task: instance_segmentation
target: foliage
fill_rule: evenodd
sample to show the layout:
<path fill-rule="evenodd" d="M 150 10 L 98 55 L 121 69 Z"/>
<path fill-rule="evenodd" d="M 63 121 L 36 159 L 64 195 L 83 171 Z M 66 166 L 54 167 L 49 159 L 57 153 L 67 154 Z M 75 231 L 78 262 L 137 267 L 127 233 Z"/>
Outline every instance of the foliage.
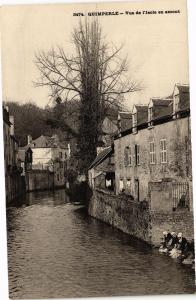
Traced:
<path fill-rule="evenodd" d="M 25 146 L 27 143 L 27 136 L 30 135 L 35 139 L 36 138 L 43 134 L 44 135 L 52 135 L 56 133 L 62 137 L 63 137 L 64 133 L 59 129 L 52 129 L 51 126 L 46 123 L 48 111 L 39 107 L 35 104 L 29 102 L 24 104 L 20 104 L 17 102 L 7 102 L 6 104 L 9 108 L 9 113 L 14 116 L 15 130 L 15 135 L 20 144 L 20 146 Z"/>
<path fill-rule="evenodd" d="M 123 103 L 123 94 L 135 92 L 140 89 L 139 84 L 130 79 L 126 76 L 128 68 L 127 62 L 127 58 L 122 58 L 121 52 L 122 47 L 117 48 L 108 44 L 103 37 L 102 30 L 96 18 L 90 22 L 86 19 L 85 22 L 80 21 L 78 25 L 73 31 L 72 37 L 73 49 L 73 54 L 67 55 L 62 47 L 54 48 L 47 52 L 42 51 L 36 54 L 35 62 L 40 73 L 40 79 L 34 84 L 39 87 L 46 86 L 50 89 L 50 96 L 57 99 L 62 98 L 64 103 L 76 100 L 79 104 L 79 133 L 78 138 L 80 166 L 81 171 L 86 172 L 89 165 L 96 155 L 96 146 L 97 148 L 102 123 L 110 107 L 118 107 Z M 57 100 L 57 106 L 63 104 Z M 58 125 L 62 125 L 59 120 Z"/>

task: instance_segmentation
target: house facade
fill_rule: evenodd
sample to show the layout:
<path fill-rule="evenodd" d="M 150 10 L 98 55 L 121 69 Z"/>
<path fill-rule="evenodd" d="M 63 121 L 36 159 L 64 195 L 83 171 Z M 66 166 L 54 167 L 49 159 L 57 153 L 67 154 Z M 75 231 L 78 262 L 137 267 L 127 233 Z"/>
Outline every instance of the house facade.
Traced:
<path fill-rule="evenodd" d="M 119 114 L 118 121 L 118 133 L 115 137 L 113 147 L 101 151 L 96 157 L 89 170 L 89 184 L 92 189 L 92 195 L 89 204 L 88 211 L 90 215 L 103 221 L 127 233 L 156 246 L 160 245 L 160 238 L 164 230 L 182 232 L 190 242 L 194 235 L 194 229 L 192 199 L 192 174 L 191 151 L 190 110 L 189 91 L 189 87 L 185 85 L 176 84 L 172 95 L 163 99 L 157 98 L 151 98 L 148 105 L 135 105 L 131 113 L 129 112 Z M 114 159 L 112 169 L 110 163 L 112 158 Z M 113 174 L 113 182 L 110 176 Z"/>
<path fill-rule="evenodd" d="M 89 186 L 93 189 L 97 189 L 109 191 L 109 192 L 114 193 L 115 191 L 115 174 L 114 157 L 114 153 L 113 148 L 110 146 L 99 152 L 97 156 L 89 168 L 88 173 Z"/>
<path fill-rule="evenodd" d="M 25 183 L 24 178 L 22 175 L 22 169 L 19 162 L 18 157 L 18 151 L 19 147 L 18 142 L 15 137 L 14 134 L 14 117 L 9 115 L 9 111 L 8 107 L 3 107 L 3 123 L 4 145 L 4 159 L 5 177 L 6 199 L 8 203 L 23 195 L 25 192 Z"/>
<path fill-rule="evenodd" d="M 65 172 L 67 167 L 67 163 L 70 156 L 70 150 L 69 146 L 59 141 L 59 139 L 57 135 L 50 137 L 42 135 L 38 139 L 32 140 L 31 136 L 28 136 L 28 145 L 25 147 L 32 150 L 32 170 L 47 170 L 53 174 L 54 179 L 53 181 L 54 187 L 60 187 L 65 185 Z"/>
<path fill-rule="evenodd" d="M 178 207 L 183 198 L 184 206 L 188 206 L 192 209 L 191 189 L 192 191 L 191 149 L 190 114 L 189 89 L 187 85 L 176 85 L 173 93 L 170 99 L 163 99 L 155 98 L 151 99 L 148 106 L 134 106 L 132 113 L 132 123 L 128 129 L 119 133 L 114 142 L 115 164 L 116 192 L 117 195 L 124 192 L 133 196 L 136 201 L 150 200 L 150 193 L 149 186 L 164 186 L 166 182 L 171 182 L 170 186 L 173 187 L 171 201 L 171 205 L 174 209 Z M 155 207 L 161 207 L 163 199 L 159 197 L 156 201 Z"/>

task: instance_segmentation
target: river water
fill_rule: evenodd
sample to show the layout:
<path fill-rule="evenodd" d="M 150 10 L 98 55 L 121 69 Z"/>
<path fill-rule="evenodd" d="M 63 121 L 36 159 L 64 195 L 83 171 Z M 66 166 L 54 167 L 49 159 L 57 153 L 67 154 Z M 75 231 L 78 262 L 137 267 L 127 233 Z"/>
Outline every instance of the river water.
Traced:
<path fill-rule="evenodd" d="M 160 254 L 145 244 L 87 215 L 82 207 L 70 203 L 62 189 L 54 193 L 44 192 L 28 194 L 24 201 L 16 206 L 10 206 L 7 211 L 8 239 L 9 281 L 10 298 L 58 298 L 73 297 L 137 295 L 194 293 L 194 272 L 185 266 L 179 264 L 168 257 Z"/>

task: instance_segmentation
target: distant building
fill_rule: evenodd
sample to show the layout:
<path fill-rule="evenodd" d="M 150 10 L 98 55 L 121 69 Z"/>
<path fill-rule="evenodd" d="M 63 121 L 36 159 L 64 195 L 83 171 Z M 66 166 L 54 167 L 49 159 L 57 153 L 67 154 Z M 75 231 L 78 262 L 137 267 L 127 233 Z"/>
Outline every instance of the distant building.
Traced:
<path fill-rule="evenodd" d="M 29 148 L 19 147 L 18 154 L 18 160 L 21 166 L 22 170 L 23 170 L 22 175 L 25 176 L 26 171 L 31 170 L 32 168 L 32 153 L 33 153 L 30 147 Z"/>
<path fill-rule="evenodd" d="M 54 135 L 51 137 L 42 135 L 33 141 L 31 137 L 32 136 L 28 136 L 28 143 L 25 149 L 32 149 L 32 170 L 48 170 L 54 174 L 54 187 L 59 187 L 65 185 L 65 173 L 67 166 L 67 162 L 70 156 L 70 149 L 69 144 L 65 144 L 59 141 L 58 135 Z"/>
<path fill-rule="evenodd" d="M 113 144 L 114 137 L 117 133 L 118 131 L 117 116 L 115 115 L 113 116 L 106 116 L 103 121 L 101 128 L 101 134 L 99 138 L 99 142 L 100 146 L 106 147 L 111 146 L 112 142 Z"/>
<path fill-rule="evenodd" d="M 18 159 L 18 151 L 19 147 L 18 142 L 16 139 L 14 135 L 14 117 L 9 115 L 9 112 L 8 107 L 3 107 L 3 121 L 4 143 L 4 161 L 5 175 L 6 197 L 6 201 L 9 202 L 24 194 L 25 190 L 25 184 L 24 177 L 21 176 L 22 170 L 20 166 L 20 163 Z"/>

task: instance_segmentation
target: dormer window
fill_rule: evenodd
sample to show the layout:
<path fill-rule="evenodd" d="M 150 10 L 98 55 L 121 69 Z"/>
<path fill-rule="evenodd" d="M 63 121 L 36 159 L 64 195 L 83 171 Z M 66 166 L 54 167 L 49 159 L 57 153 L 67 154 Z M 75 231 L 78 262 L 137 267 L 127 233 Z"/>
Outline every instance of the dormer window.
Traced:
<path fill-rule="evenodd" d="M 176 115 L 176 117 L 179 110 L 179 94 L 175 95 L 174 94 L 174 98 L 173 105 L 174 115 Z"/>
<path fill-rule="evenodd" d="M 136 106 L 134 106 L 132 112 L 132 127 L 133 133 L 137 133 L 137 125 L 138 121 L 137 118 L 138 120 L 137 115 L 137 111 Z"/>
<path fill-rule="evenodd" d="M 136 127 L 137 125 L 137 113 L 135 113 L 132 115 L 133 119 L 133 127 Z"/>
<path fill-rule="evenodd" d="M 148 106 L 148 126 L 151 127 L 153 126 L 153 120 L 154 116 L 153 109 L 153 102 L 151 98 L 149 105 Z"/>
<path fill-rule="evenodd" d="M 151 106 L 148 110 L 148 121 L 151 122 L 153 118 L 153 109 Z"/>

